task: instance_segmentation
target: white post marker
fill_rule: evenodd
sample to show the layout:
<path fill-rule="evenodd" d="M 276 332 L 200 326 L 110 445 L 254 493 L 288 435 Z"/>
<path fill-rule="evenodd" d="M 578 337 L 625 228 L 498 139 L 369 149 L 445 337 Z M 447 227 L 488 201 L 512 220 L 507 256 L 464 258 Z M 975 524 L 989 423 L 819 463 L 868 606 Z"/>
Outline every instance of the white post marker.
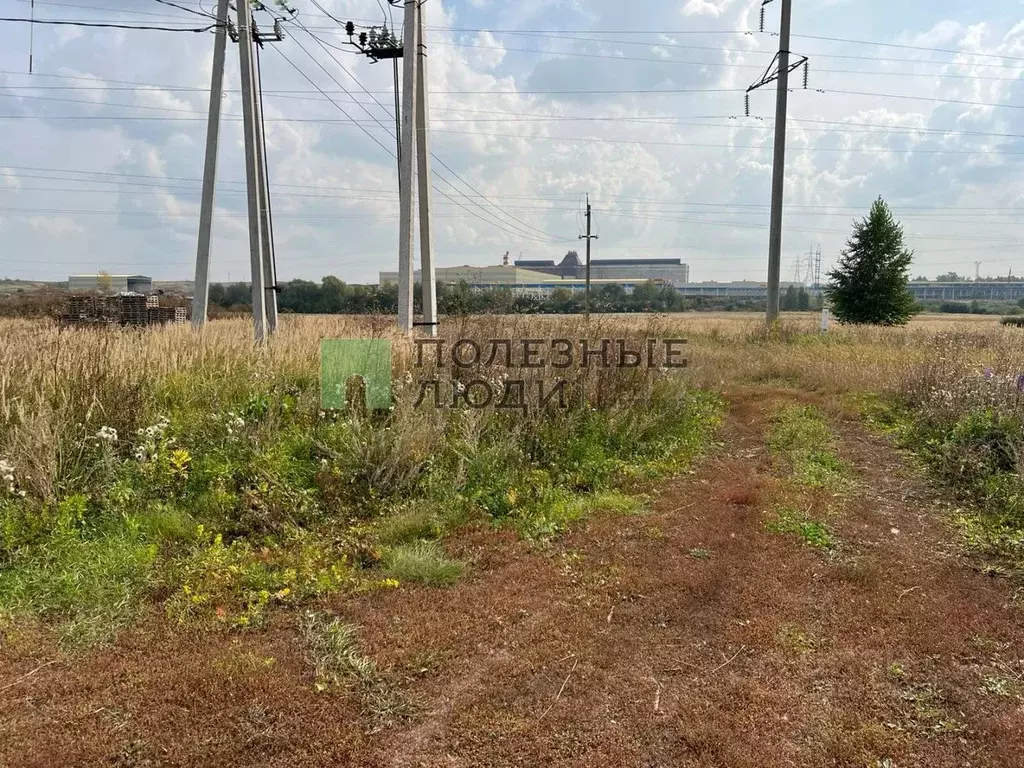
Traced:
<path fill-rule="evenodd" d="M 822 308 L 821 325 L 821 332 L 824 333 L 829 330 L 830 313 L 828 308 Z"/>

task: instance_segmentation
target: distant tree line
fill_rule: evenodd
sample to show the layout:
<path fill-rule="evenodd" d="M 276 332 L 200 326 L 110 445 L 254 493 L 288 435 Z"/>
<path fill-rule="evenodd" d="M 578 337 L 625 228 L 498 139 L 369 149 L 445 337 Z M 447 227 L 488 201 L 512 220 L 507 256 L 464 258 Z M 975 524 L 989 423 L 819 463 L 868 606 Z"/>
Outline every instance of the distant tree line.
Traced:
<path fill-rule="evenodd" d="M 793 285 L 789 285 L 783 294 L 780 299 L 780 308 L 784 311 L 808 311 L 812 309 L 817 309 L 821 307 L 821 302 L 820 298 L 813 298 L 804 286 L 797 287 Z"/>
<path fill-rule="evenodd" d="M 278 298 L 279 311 L 309 314 L 395 314 L 398 306 L 397 285 L 350 285 L 333 276 L 326 276 L 318 283 L 305 280 L 294 280 L 284 284 Z M 464 283 L 438 285 L 438 309 L 441 314 L 452 315 L 481 314 L 571 314 L 584 312 L 584 292 L 559 287 L 543 298 L 515 294 L 511 288 L 502 287 L 475 289 Z M 685 298 L 672 286 L 651 282 L 637 285 L 632 292 L 626 292 L 622 286 L 613 284 L 592 287 L 591 310 L 595 312 L 621 313 L 638 312 L 682 312 L 687 308 Z M 227 310 L 248 308 L 251 301 L 250 285 L 246 283 L 216 284 L 210 285 L 210 304 Z M 422 311 L 418 284 L 414 294 L 415 311 Z"/>

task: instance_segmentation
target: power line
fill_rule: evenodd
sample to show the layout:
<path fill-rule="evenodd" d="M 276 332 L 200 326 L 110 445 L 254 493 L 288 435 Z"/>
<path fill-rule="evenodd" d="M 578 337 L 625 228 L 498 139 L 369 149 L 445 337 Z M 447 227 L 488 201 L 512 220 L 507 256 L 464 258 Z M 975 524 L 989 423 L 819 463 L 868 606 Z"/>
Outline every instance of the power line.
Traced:
<path fill-rule="evenodd" d="M 178 188 L 123 179 L 136 178 L 177 182 L 202 182 L 200 177 L 166 177 L 149 174 L 138 174 L 104 171 L 84 171 L 72 169 L 31 167 L 0 165 L 0 167 L 18 171 L 24 170 L 55 174 L 101 175 L 115 178 L 111 180 L 88 178 L 81 179 L 70 176 L 45 176 L 23 173 L 13 178 L 21 179 L 25 178 L 152 187 L 174 191 Z M 714 202 L 681 200 L 622 195 L 603 195 L 604 199 L 624 202 L 699 207 L 726 207 L 756 214 L 769 206 L 763 203 Z M 893 207 L 901 211 L 955 211 L 961 214 L 966 211 L 989 212 L 1024 212 L 1024 206 L 979 206 L 975 207 L 955 206 L 916 206 L 896 203 Z M 823 212 L 832 215 L 861 214 L 871 205 L 869 200 L 860 205 L 855 204 L 842 206 L 787 204 L 785 208 Z M 578 196 L 575 192 L 568 191 L 560 195 L 491 195 L 500 199 L 519 200 L 543 200 L 571 202 Z M 343 192 L 372 193 L 394 197 L 398 192 L 385 188 L 316 186 L 311 189 Z M 275 183 L 274 188 L 310 189 L 310 184 Z M 245 180 L 219 180 L 217 184 L 234 185 L 245 185 Z M 297 193 L 281 193 L 290 196 L 308 196 Z"/>
<path fill-rule="evenodd" d="M 468 48 L 542 54 L 564 57 L 588 58 L 684 65 L 701 67 L 735 69 L 763 69 L 762 65 L 706 61 L 694 61 L 653 57 L 642 57 L 603 53 L 494 46 L 448 41 L 438 41 L 436 45 L 451 47 Z M 1017 77 L 1003 77 L 987 75 L 959 74 L 936 72 L 899 72 L 849 69 L 817 68 L 815 72 L 822 73 L 916 77 L 926 77 L 996 81 L 1017 81 Z M 933 61 L 924 61 L 913 59 L 888 59 L 876 57 L 843 57 L 825 54 L 813 54 L 817 57 L 862 59 L 879 62 L 899 62 L 920 65 L 929 64 L 947 66 L 957 65 L 957 62 Z M 759 53 L 753 50 L 716 48 L 708 46 L 679 46 L 693 49 L 726 52 Z M 1021 65 L 995 65 L 985 64 L 981 66 L 1018 69 Z"/>
<path fill-rule="evenodd" d="M 0 17 L 0 22 L 25 23 L 36 25 L 47 25 L 70 26 L 93 28 L 108 28 L 134 30 L 175 32 L 204 33 L 216 28 L 216 23 L 202 28 L 188 28 L 148 25 L 132 25 L 109 22 L 95 22 L 64 20 L 48 20 L 25 18 Z"/>
<path fill-rule="evenodd" d="M 176 3 L 171 0 L 153 0 L 156 2 L 171 7 L 205 18 L 216 20 L 216 16 L 207 12 L 195 10 Z"/>
<path fill-rule="evenodd" d="M 296 40 L 292 39 L 308 57 L 321 68 L 330 79 L 350 97 L 354 103 L 358 104 L 361 108 L 373 117 L 371 113 L 346 89 L 337 80 L 330 71 L 325 68 L 309 51 Z M 463 206 L 441 190 L 434 186 L 434 189 L 445 198 L 450 200 L 461 207 L 469 213 L 474 214 L 478 218 L 492 226 L 496 226 L 500 229 L 508 233 L 514 234 L 518 236 L 524 236 L 524 233 L 510 229 L 499 220 L 492 220 L 478 214 L 476 214 Z M 390 128 L 382 123 L 374 117 L 374 122 L 386 132 L 391 138 L 395 138 L 395 134 L 391 132 Z M 450 186 L 454 191 L 459 192 L 449 181 L 445 179 L 435 172 L 439 179 L 440 179 Z M 348 74 L 351 79 L 356 80 L 340 62 L 335 62 Z M 342 110 L 345 115 L 354 123 L 358 125 L 360 124 L 346 112 Z M 391 157 L 396 157 L 396 154 L 389 149 L 385 148 L 388 153 Z M 380 146 L 385 147 L 376 138 L 374 139 Z M 479 203 L 476 203 L 478 207 L 482 208 Z M 361 87 L 362 85 L 356 81 Z M 364 92 L 367 89 L 363 88 Z M 384 112 L 387 112 L 386 107 Z"/>
<path fill-rule="evenodd" d="M 72 8 L 93 11 L 109 11 L 120 14 L 152 17 L 164 19 L 176 19 L 181 17 L 175 15 L 170 15 L 166 13 L 155 13 L 131 9 L 132 10 L 115 8 L 107 6 L 90 6 L 61 2 L 56 2 L 52 0 L 13 0 L 13 2 L 20 2 L 27 5 L 33 2 L 36 5 Z"/>
<path fill-rule="evenodd" d="M 495 115 L 513 118 L 503 122 L 550 121 L 585 122 L 627 122 L 672 124 L 682 120 L 717 120 L 772 122 L 772 117 L 745 118 L 741 115 L 659 115 L 637 116 L 589 116 L 547 115 L 498 110 L 480 110 L 463 107 L 436 107 L 432 111 Z M 839 126 L 850 132 L 875 133 L 855 130 L 861 128 L 876 128 L 890 132 L 925 133 L 1012 138 L 1024 138 L 1024 134 L 1018 134 L 897 125 L 878 123 L 855 123 L 814 119 L 789 118 L 792 122 Z M 136 87 L 83 86 L 48 86 L 26 85 L 22 86 L 2 85 L 8 90 L 87 90 L 133 91 L 139 88 L 173 91 L 207 92 L 207 88 L 111 80 L 104 82 L 129 83 Z M 265 95 L 274 97 L 319 101 L 317 97 L 297 95 L 320 93 L 322 91 L 293 89 L 266 90 Z M 52 77 L 95 81 L 97 78 L 56 75 L 37 73 L 33 77 Z M 442 122 L 489 122 L 473 118 L 443 118 Z M 331 122 L 316 118 L 290 118 L 285 120 L 293 122 Z M 759 125 L 728 126 L 707 124 L 707 127 L 733 127 L 763 130 Z M 20 72 L 0 71 L 0 74 L 25 74 Z M 99 105 L 94 100 L 77 103 Z M 44 98 L 37 96 L 21 96 L 17 98 Z M 60 119 L 77 119 L 77 116 L 67 116 Z M 141 105 L 125 104 L 119 106 L 134 107 Z M 147 109 L 170 109 L 146 106 Z M 352 97 L 350 103 L 360 103 Z M 237 88 L 225 91 L 235 93 Z M 194 114 L 203 114 L 196 109 Z M 375 101 L 383 109 L 388 109 Z M 124 117 L 111 119 L 130 119 Z M 189 110 L 173 110 L 184 112 Z"/>
<path fill-rule="evenodd" d="M 479 196 L 495 208 L 509 220 L 509 225 L 516 231 L 511 233 L 535 241 L 537 236 L 528 234 L 532 231 L 545 237 L 557 240 L 557 237 L 537 229 L 515 217 L 503 212 L 501 208 L 482 195 Z M 378 101 L 346 67 L 333 56 L 322 41 L 303 27 L 300 22 L 294 22 L 315 40 L 335 63 L 384 111 L 386 116 L 395 119 L 385 106 Z M 300 44 L 293 40 L 328 76 L 340 88 L 353 99 L 352 94 L 340 84 L 328 70 Z M 451 174 L 469 188 L 477 191 L 435 154 L 431 151 L 430 156 L 439 163 Z M 382 123 L 361 103 L 356 102 L 390 137 L 395 138 L 390 128 Z M 445 183 L 457 194 L 464 194 L 436 171 L 432 168 L 432 174 Z M 497 219 L 495 215 L 486 210 L 479 202 L 472 201 L 485 213 Z M 433 186 L 442 196 L 451 199 L 447 194 Z M 507 226 L 502 226 L 506 231 L 510 231 Z"/>
<path fill-rule="evenodd" d="M 600 30 L 590 29 L 568 30 L 512 29 L 473 28 L 436 25 L 426 27 L 431 30 L 470 33 L 488 33 L 499 35 L 519 36 L 631 45 L 641 45 L 647 47 L 700 49 L 718 51 L 752 53 L 753 49 L 724 48 L 707 46 L 701 47 L 675 43 L 663 39 L 655 41 L 612 39 L 594 35 L 657 35 L 663 37 L 693 35 L 738 35 L 750 37 L 754 34 L 751 30 L 740 29 L 728 30 Z M 793 34 L 794 38 L 814 40 L 854 45 L 862 45 L 966 56 L 1024 61 L 1024 57 L 941 48 L 822 36 Z M 879 57 L 863 57 L 816 53 L 816 57 L 826 56 L 832 58 L 862 58 L 884 60 Z M 888 59 L 893 61 L 920 62 L 915 59 Z M 372 23 L 372 20 L 356 20 Z"/>
<path fill-rule="evenodd" d="M 974 210 L 956 207 L 928 207 L 900 206 L 900 220 L 916 221 L 920 220 L 974 225 L 988 221 L 995 224 L 1019 226 L 1013 222 L 1019 220 L 1024 208 L 987 208 Z M 138 182 L 101 182 L 97 180 L 79 180 L 97 183 L 120 184 L 152 188 L 125 190 L 116 188 L 76 187 L 0 187 L 0 192 L 26 193 L 43 192 L 98 194 L 119 194 L 144 195 L 172 194 L 176 196 L 198 196 L 202 190 L 158 185 L 148 185 Z M 698 207 L 717 207 L 723 209 L 708 211 L 712 214 L 735 216 L 765 216 L 764 205 L 688 202 L 672 203 L 659 201 L 645 204 L 648 213 L 665 215 L 686 212 L 652 207 L 656 205 L 677 205 L 685 208 Z M 397 202 L 393 193 L 372 189 L 364 191 L 347 190 L 353 194 L 319 194 L 296 192 L 276 192 L 277 197 L 328 200 Z M 850 206 L 834 210 L 824 206 L 786 205 L 789 216 L 828 218 L 862 215 L 867 208 Z M 505 205 L 504 209 L 516 211 L 573 214 L 579 213 L 577 208 L 569 207 L 526 205 Z M 548 198 L 536 196 L 497 196 L 501 199 L 543 201 L 568 203 L 572 200 L 566 197 Z M 220 195 L 244 195 L 246 191 L 239 189 L 221 189 Z M 608 210 L 612 215 L 639 216 L 636 211 L 614 211 Z M 19 179 L 28 178 L 61 180 L 54 177 L 31 176 L 23 175 Z M 941 213 L 937 211 L 955 211 L 958 218 L 950 218 L 948 213 Z M 904 212 L 916 210 L 936 211 L 932 213 Z M 1015 221 L 999 221 L 1000 218 L 1009 218 Z"/>

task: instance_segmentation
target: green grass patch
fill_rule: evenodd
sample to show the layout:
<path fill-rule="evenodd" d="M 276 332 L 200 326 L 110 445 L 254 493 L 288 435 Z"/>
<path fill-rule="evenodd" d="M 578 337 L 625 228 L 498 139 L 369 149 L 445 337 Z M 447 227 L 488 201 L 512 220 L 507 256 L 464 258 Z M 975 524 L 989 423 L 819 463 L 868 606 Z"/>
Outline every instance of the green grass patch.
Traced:
<path fill-rule="evenodd" d="M 385 568 L 390 576 L 401 582 L 413 582 L 433 586 L 451 586 L 465 573 L 465 563 L 448 557 L 439 542 L 418 541 L 398 545 L 386 551 L 383 558 Z"/>
<path fill-rule="evenodd" d="M 154 567 L 157 557 L 157 546 L 127 535 L 117 534 L 85 539 L 69 537 L 52 540 L 41 546 L 19 551 L 0 573 L 0 615 L 15 618 L 23 614 L 32 614 L 57 621 L 60 627 L 59 640 L 64 648 L 75 649 L 109 640 L 138 613 L 141 600 L 154 581 Z"/>
<path fill-rule="evenodd" d="M 808 487 L 836 490 L 848 483 L 850 472 L 848 466 L 840 460 L 831 448 L 833 437 L 828 424 L 817 409 L 809 406 L 795 407 L 784 408 L 772 421 L 768 442 L 769 448 L 773 454 L 787 464 L 797 482 Z"/>
<path fill-rule="evenodd" d="M 766 530 L 775 533 L 796 535 L 805 545 L 822 550 L 831 550 L 835 548 L 837 540 L 827 527 L 822 523 L 814 520 L 797 510 L 787 507 L 783 507 L 775 512 L 771 519 L 766 522 Z"/>
<path fill-rule="evenodd" d="M 376 727 L 385 727 L 407 719 L 418 710 L 415 702 L 401 690 L 393 676 L 379 669 L 377 663 L 359 651 L 357 628 L 325 613 L 308 612 L 300 619 L 300 632 L 306 646 L 308 660 L 314 671 L 314 688 L 321 693 L 337 688 L 356 691 L 364 714 L 370 717 Z"/>

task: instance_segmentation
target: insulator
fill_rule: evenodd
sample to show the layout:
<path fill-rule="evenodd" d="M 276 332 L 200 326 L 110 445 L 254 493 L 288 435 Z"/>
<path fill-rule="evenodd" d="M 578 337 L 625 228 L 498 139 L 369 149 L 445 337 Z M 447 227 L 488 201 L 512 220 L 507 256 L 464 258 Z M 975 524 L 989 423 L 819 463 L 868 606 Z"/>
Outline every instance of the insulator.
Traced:
<path fill-rule="evenodd" d="M 749 118 L 750 116 L 750 96 L 748 92 L 745 96 L 745 116 Z"/>
<path fill-rule="evenodd" d="M 348 21 L 345 26 L 345 30 L 348 36 L 351 37 L 355 34 L 355 27 L 353 21 Z"/>
<path fill-rule="evenodd" d="M 760 9 L 760 32 L 764 33 L 765 29 L 765 20 L 766 14 L 764 5 L 762 5 Z"/>
<path fill-rule="evenodd" d="M 367 44 L 367 33 L 362 31 L 359 35 L 359 40 L 360 46 L 365 47 Z"/>
<path fill-rule="evenodd" d="M 803 81 L 803 85 L 804 89 L 808 89 L 809 79 L 809 61 L 805 61 L 804 64 Z"/>

